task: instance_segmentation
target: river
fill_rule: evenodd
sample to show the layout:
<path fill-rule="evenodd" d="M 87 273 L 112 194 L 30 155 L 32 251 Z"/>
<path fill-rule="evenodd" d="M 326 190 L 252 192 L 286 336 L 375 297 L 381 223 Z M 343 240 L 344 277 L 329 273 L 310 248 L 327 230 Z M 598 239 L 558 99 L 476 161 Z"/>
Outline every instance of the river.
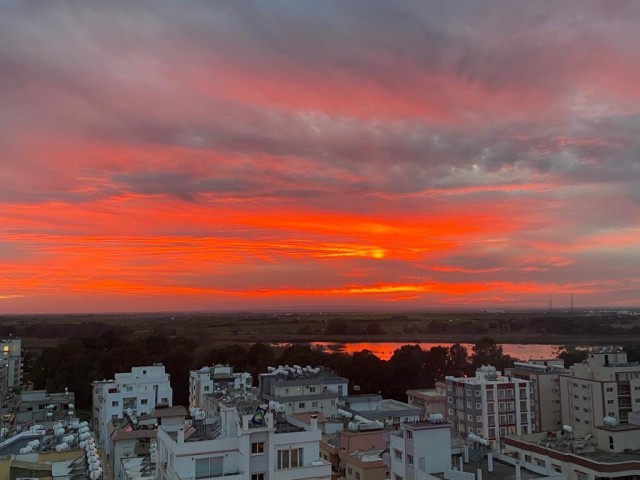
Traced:
<path fill-rule="evenodd" d="M 321 347 L 327 351 L 332 352 L 340 352 L 352 354 L 364 350 L 369 350 L 378 357 L 384 360 L 388 360 L 392 356 L 394 351 L 408 343 L 380 342 L 375 342 L 367 343 L 363 342 L 351 343 L 319 342 L 314 342 L 310 345 Z M 538 344 L 502 344 L 503 352 L 507 355 L 519 360 L 544 359 L 555 358 L 561 347 L 560 345 Z M 411 345 L 418 345 L 424 350 L 428 350 L 435 346 L 450 347 L 454 343 L 411 343 Z M 462 343 L 471 356 L 473 344 Z"/>

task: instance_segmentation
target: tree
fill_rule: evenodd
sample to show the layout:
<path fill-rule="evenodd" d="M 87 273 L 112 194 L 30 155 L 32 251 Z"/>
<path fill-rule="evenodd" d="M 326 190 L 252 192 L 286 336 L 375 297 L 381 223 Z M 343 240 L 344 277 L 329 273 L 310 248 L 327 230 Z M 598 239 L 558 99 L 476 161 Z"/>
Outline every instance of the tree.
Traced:
<path fill-rule="evenodd" d="M 489 337 L 484 337 L 474 344 L 472 348 L 473 353 L 471 358 L 471 362 L 474 369 L 484 365 L 491 365 L 501 370 L 512 365 L 513 362 L 510 356 L 504 354 L 502 345 L 499 344 L 494 340 Z"/>

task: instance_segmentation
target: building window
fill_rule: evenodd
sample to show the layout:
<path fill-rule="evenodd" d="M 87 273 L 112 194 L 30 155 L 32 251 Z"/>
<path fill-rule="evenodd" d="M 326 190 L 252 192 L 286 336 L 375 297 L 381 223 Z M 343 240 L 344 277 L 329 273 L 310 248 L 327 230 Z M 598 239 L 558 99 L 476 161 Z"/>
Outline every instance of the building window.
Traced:
<path fill-rule="evenodd" d="M 299 408 L 303 409 L 304 407 L 305 409 L 305 402 L 299 402 L 298 407 Z"/>
<path fill-rule="evenodd" d="M 487 400 L 489 401 L 493 401 L 494 399 L 494 394 L 493 390 L 487 390 L 486 394 L 487 396 Z"/>
<path fill-rule="evenodd" d="M 353 475 L 353 469 L 350 467 L 348 467 L 347 470 L 347 472 L 349 476 Z"/>
<path fill-rule="evenodd" d="M 148 399 L 141 399 L 141 405 L 147 405 L 148 403 Z"/>
<path fill-rule="evenodd" d="M 467 404 L 466 403 L 468 409 L 471 409 L 472 407 L 472 402 L 468 401 Z"/>
<path fill-rule="evenodd" d="M 278 450 L 277 455 L 277 469 L 279 470 L 293 468 L 297 468 L 303 466 L 303 448 L 295 448 L 288 450 Z"/>
<path fill-rule="evenodd" d="M 265 480 L 265 473 L 256 473 L 251 475 L 251 480 Z"/>
<path fill-rule="evenodd" d="M 394 455 L 395 459 L 400 460 L 402 460 L 402 451 L 397 449 L 394 449 Z"/>
<path fill-rule="evenodd" d="M 609 393 L 613 392 L 613 387 L 607 387 L 606 390 L 607 393 Z"/>
<path fill-rule="evenodd" d="M 310 386 L 309 388 L 309 392 L 311 393 L 315 393 L 316 391 L 316 387 L 314 386 Z"/>
<path fill-rule="evenodd" d="M 476 416 L 476 422 L 482 422 L 482 416 Z"/>
<path fill-rule="evenodd" d="M 211 458 L 195 459 L 195 479 L 223 476 L 223 457 L 209 457 Z"/>
<path fill-rule="evenodd" d="M 112 407 L 117 407 L 119 402 L 117 401 L 112 401 L 111 403 Z"/>
<path fill-rule="evenodd" d="M 475 396 L 478 397 L 482 396 L 481 395 L 481 391 L 480 390 L 476 390 L 475 392 Z"/>
<path fill-rule="evenodd" d="M 413 439 L 413 433 L 412 431 L 407 429 L 406 431 L 405 429 L 406 438 L 409 439 Z"/>
<path fill-rule="evenodd" d="M 355 480 L 360 480 L 361 476 L 360 477 L 360 472 L 356 471 L 355 474 Z"/>
<path fill-rule="evenodd" d="M 481 409 L 481 403 L 476 403 L 475 406 L 476 409 Z"/>
<path fill-rule="evenodd" d="M 167 397 L 163 397 L 162 399 L 161 397 L 161 403 L 168 403 L 168 399 Z"/>
<path fill-rule="evenodd" d="M 316 408 L 318 407 L 318 403 L 317 401 L 313 401 L 312 404 L 312 408 Z"/>
<path fill-rule="evenodd" d="M 251 445 L 251 453 L 254 454 L 260 454 L 264 453 L 265 447 L 265 443 L 263 442 L 253 442 Z"/>
<path fill-rule="evenodd" d="M 414 463 L 414 461 L 413 456 L 408 454 L 407 457 L 407 461 L 409 465 L 413 465 Z"/>

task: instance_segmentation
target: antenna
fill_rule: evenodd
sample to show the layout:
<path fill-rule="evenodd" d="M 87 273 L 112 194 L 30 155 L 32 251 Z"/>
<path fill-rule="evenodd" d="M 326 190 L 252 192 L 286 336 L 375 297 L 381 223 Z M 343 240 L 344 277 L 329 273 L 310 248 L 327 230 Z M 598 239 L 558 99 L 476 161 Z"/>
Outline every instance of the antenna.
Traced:
<path fill-rule="evenodd" d="M 549 311 L 552 311 L 553 309 L 552 294 L 549 294 Z"/>
<path fill-rule="evenodd" d="M 571 292 L 571 311 L 573 314 L 574 310 L 574 306 L 573 295 Z"/>

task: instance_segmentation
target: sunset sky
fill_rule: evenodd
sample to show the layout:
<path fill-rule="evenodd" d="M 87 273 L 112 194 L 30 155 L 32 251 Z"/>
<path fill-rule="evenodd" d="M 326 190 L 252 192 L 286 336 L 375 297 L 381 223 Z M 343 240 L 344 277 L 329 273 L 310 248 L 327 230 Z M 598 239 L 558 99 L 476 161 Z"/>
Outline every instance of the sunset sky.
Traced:
<path fill-rule="evenodd" d="M 20 1 L 0 1 L 0 313 L 174 310 L 315 309 L 407 310 L 473 308 L 547 308 L 551 294 L 555 308 L 581 307 L 640 306 L 640 2 L 348 1 Z"/>

